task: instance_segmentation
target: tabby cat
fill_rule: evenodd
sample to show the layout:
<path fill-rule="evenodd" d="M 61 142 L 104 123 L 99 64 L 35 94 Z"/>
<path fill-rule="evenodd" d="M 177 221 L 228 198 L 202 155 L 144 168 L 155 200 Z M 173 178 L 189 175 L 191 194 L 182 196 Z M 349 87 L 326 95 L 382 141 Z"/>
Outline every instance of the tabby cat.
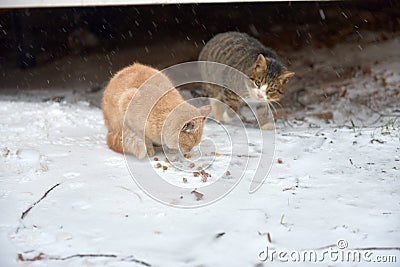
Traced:
<path fill-rule="evenodd" d="M 244 86 L 250 98 L 260 100 L 264 105 L 257 105 L 258 118 L 263 129 L 269 129 L 272 125 L 266 121 L 265 104 L 269 104 L 278 101 L 284 93 L 288 81 L 294 74 L 294 72 L 288 71 L 274 51 L 266 47 L 257 40 L 244 33 L 236 32 L 227 32 L 216 35 L 208 41 L 200 53 L 199 58 L 200 61 L 208 61 L 221 63 L 232 67 L 246 74 L 248 78 L 245 81 Z M 204 88 L 204 95 L 212 99 L 211 104 L 215 119 L 221 122 L 229 122 L 235 113 L 239 112 L 239 96 L 234 92 L 214 84 L 206 84 Z M 212 70 L 202 69 L 202 76 L 206 79 L 212 75 Z M 230 107 L 232 109 L 226 109 L 224 103 Z"/>
<path fill-rule="evenodd" d="M 102 103 L 102 109 L 106 126 L 108 130 L 107 139 L 108 146 L 116 152 L 134 154 L 139 160 L 147 155 L 151 156 L 155 154 L 154 145 L 165 145 L 168 149 L 188 152 L 200 142 L 206 117 L 211 111 L 211 106 L 197 108 L 186 102 L 172 84 L 168 77 L 151 67 L 137 63 L 120 70 L 109 82 L 103 94 Z"/>

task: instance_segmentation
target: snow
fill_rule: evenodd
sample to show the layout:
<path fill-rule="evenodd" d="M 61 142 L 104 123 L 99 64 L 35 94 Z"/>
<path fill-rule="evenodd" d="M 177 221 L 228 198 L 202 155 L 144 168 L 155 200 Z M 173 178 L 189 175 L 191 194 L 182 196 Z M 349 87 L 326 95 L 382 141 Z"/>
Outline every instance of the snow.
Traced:
<path fill-rule="evenodd" d="M 266 245 L 276 249 L 312 249 L 334 244 L 340 239 L 346 239 L 350 248 L 371 247 L 398 247 L 400 238 L 399 177 L 399 128 L 369 127 L 359 128 L 333 127 L 320 121 L 321 128 L 296 127 L 277 129 L 275 160 L 267 180 L 255 194 L 248 194 L 249 178 L 243 179 L 233 191 L 217 202 L 200 208 L 182 209 L 161 204 L 148 196 L 135 185 L 125 163 L 124 156 L 109 150 L 105 143 L 105 130 L 101 111 L 82 102 L 74 103 L 36 103 L 1 101 L 0 125 L 2 150 L 1 167 L 1 266 L 24 266 L 17 258 L 18 253 L 25 259 L 32 259 L 43 253 L 44 260 L 30 262 L 29 266 L 53 266 L 57 264 L 64 266 L 132 266 L 132 258 L 157 266 L 254 266 L 259 263 L 258 254 Z M 59 184 L 22 219 L 20 214 L 42 197 L 44 192 Z M 215 135 L 213 139 L 218 151 L 227 138 Z M 86 256 L 62 259 L 75 254 L 99 254 L 103 257 Z M 398 251 L 373 251 L 382 255 L 399 255 Z M 217 157 L 214 166 L 224 166 L 224 155 Z M 215 125 L 211 122 L 206 125 L 205 136 L 209 135 Z M 250 168 L 244 172 L 250 177 L 256 169 Z M 271 234 L 272 244 L 267 243 L 266 232 Z M 188 201 L 196 201 L 193 195 L 187 194 Z M 248 129 L 249 135 L 257 133 L 257 129 Z M 164 157 L 158 152 L 159 162 Z M 352 262 L 351 266 L 364 266 Z M 276 158 L 283 160 L 281 164 L 277 163 Z M 230 138 L 235 138 L 233 130 Z M 226 233 L 217 238 L 218 233 Z"/>
<path fill-rule="evenodd" d="M 207 119 L 203 140 L 205 157 L 197 161 L 200 151 L 193 151 L 190 159 L 181 158 L 169 163 L 164 161 L 164 155 L 157 153 L 159 160 L 141 161 L 110 151 L 105 142 L 106 131 L 101 110 L 85 97 L 66 89 L 29 91 L 0 97 L 0 266 L 147 266 L 269 266 L 288 264 L 284 262 L 263 262 L 258 259 L 260 251 L 266 249 L 279 251 L 306 250 L 314 249 L 321 254 L 328 249 L 338 249 L 336 245 L 339 240 L 346 240 L 349 249 L 371 249 L 373 257 L 394 255 L 400 261 L 400 163 L 399 86 L 400 82 L 399 43 L 398 37 L 386 42 L 366 44 L 358 54 L 348 52 L 358 47 L 350 43 L 346 49 L 340 45 L 331 51 L 303 52 L 293 59 L 294 66 L 304 64 L 301 57 L 319 55 L 314 71 L 335 63 L 335 57 L 345 58 L 349 64 L 359 61 L 372 68 L 357 71 L 352 77 L 325 84 L 323 89 L 309 88 L 297 99 L 307 107 L 292 110 L 287 106 L 288 118 L 278 118 L 276 131 L 261 132 L 254 128 L 246 128 L 245 133 L 241 124 L 219 125 Z M 155 200 L 143 191 L 139 186 L 153 178 L 181 188 L 162 192 L 166 205 Z M 315 266 L 375 266 L 376 263 L 331 261 L 325 260 Z M 254 194 L 249 194 L 251 180 L 255 173 L 269 173 L 268 177 Z M 212 176 L 204 183 L 191 172 L 210 163 L 211 168 L 207 170 Z M 218 200 L 212 189 L 219 182 L 228 193 Z M 320 119 L 315 115 L 332 112 L 332 119 Z M 170 167 L 164 171 L 153 167 L 157 162 Z M 194 190 L 205 194 L 200 201 L 190 192 Z M 266 156 L 272 163 L 257 160 L 260 155 Z M 63 96 L 60 103 L 51 102 L 57 96 Z M 295 266 L 309 266 L 310 262 L 299 262 Z M 386 263 L 381 266 L 397 266 L 399 263 Z M 195 162 L 195 168 L 189 168 L 190 161 Z M 195 208 L 179 208 L 188 205 L 198 206 Z M 296 70 L 296 75 L 307 75 Z M 225 175 L 226 170 L 231 172 L 231 176 Z M 189 181 L 183 184 L 183 176 Z"/>

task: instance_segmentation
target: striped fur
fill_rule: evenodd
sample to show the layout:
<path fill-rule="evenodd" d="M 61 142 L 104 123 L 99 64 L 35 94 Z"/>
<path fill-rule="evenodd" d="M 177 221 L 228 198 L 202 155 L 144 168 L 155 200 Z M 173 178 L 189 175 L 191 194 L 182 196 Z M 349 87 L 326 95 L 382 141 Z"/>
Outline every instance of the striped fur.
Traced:
<path fill-rule="evenodd" d="M 224 89 L 223 87 L 212 84 L 205 84 L 204 89 L 204 96 L 215 99 L 211 102 L 215 119 L 219 121 L 223 121 L 227 122 L 228 118 L 239 112 L 239 95 L 260 100 L 260 103 L 265 103 L 261 106 L 265 111 L 265 104 L 279 100 L 285 90 L 287 81 L 295 74 L 293 72 L 287 71 L 286 67 L 282 64 L 277 54 L 272 50 L 266 47 L 257 40 L 244 33 L 234 32 L 225 32 L 217 35 L 207 42 L 199 56 L 200 61 L 218 62 L 234 68 L 242 72 L 247 76 L 246 81 L 222 81 L 226 84 L 235 84 L 235 86 L 244 88 L 243 93 Z M 215 80 L 212 75 L 219 75 L 211 68 L 203 68 L 202 73 L 204 80 Z M 231 79 L 228 75 L 222 79 Z M 232 109 L 225 109 L 226 104 Z"/>

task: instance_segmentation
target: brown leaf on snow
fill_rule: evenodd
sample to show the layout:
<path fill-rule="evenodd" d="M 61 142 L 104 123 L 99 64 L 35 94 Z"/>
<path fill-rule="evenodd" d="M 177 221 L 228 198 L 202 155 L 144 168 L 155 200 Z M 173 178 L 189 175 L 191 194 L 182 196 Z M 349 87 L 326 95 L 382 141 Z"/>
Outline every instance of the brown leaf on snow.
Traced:
<path fill-rule="evenodd" d="M 318 118 L 321 119 L 328 120 L 332 120 L 333 118 L 333 113 L 331 112 L 325 112 L 323 113 L 317 113 L 313 114 L 313 116 Z"/>
<path fill-rule="evenodd" d="M 197 190 L 193 190 L 191 193 L 195 194 L 196 199 L 197 201 L 202 200 L 202 199 L 204 195 L 204 194 L 201 193 L 196 191 Z"/>

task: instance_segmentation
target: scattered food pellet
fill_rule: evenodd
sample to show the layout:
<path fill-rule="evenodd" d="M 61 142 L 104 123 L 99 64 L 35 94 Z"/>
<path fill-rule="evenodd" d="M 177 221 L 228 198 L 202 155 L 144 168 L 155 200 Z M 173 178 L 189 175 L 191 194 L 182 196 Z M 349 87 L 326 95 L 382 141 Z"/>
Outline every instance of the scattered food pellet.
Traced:
<path fill-rule="evenodd" d="M 283 160 L 279 158 L 277 161 L 280 165 L 281 164 L 283 163 Z"/>
<path fill-rule="evenodd" d="M 229 171 L 226 171 L 225 175 L 228 176 L 232 175 L 230 174 L 232 173 L 228 170 Z"/>
<path fill-rule="evenodd" d="M 187 178 L 183 177 L 183 179 L 182 177 L 183 183 L 187 183 L 188 182 Z"/>
<path fill-rule="evenodd" d="M 193 157 L 192 156 L 190 153 L 186 153 L 185 155 L 184 153 L 184 157 L 188 159 Z"/>
<path fill-rule="evenodd" d="M 193 162 L 189 164 L 189 168 L 194 168 L 195 166 L 195 164 Z"/>
<path fill-rule="evenodd" d="M 159 163 L 158 163 L 154 166 L 157 168 L 161 168 L 163 166 Z"/>
<path fill-rule="evenodd" d="M 158 157 L 154 157 L 154 161 L 158 161 L 160 159 Z"/>
<path fill-rule="evenodd" d="M 194 193 L 197 201 L 201 200 L 202 199 L 204 195 L 202 193 L 198 192 L 195 190 L 194 190 L 190 193 Z"/>
<path fill-rule="evenodd" d="M 201 179 L 201 182 L 204 182 L 202 183 L 207 182 L 208 178 L 207 180 L 207 176 L 203 176 Z"/>
<path fill-rule="evenodd" d="M 207 177 L 210 175 L 208 173 L 203 170 L 201 170 L 200 173 L 203 177 Z"/>
<path fill-rule="evenodd" d="M 218 157 L 222 155 L 221 154 L 217 152 L 211 152 L 211 155 Z"/>
<path fill-rule="evenodd" d="M 162 165 L 162 167 L 164 171 L 168 169 L 168 167 L 164 165 L 163 167 Z"/>
<path fill-rule="evenodd" d="M 193 172 L 193 176 L 196 177 L 197 177 L 201 174 L 198 172 Z"/>
<path fill-rule="evenodd" d="M 168 163 L 170 162 L 168 158 L 164 158 L 164 161 Z"/>

